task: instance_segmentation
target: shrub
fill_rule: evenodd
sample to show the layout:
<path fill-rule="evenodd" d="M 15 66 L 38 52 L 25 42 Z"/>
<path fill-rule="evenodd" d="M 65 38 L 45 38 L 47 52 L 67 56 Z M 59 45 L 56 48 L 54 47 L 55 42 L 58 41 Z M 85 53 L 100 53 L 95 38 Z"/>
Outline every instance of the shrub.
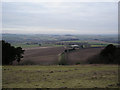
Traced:
<path fill-rule="evenodd" d="M 65 57 L 65 53 L 61 53 L 59 56 L 59 63 L 57 64 L 62 65 L 67 65 L 67 63 Z"/>

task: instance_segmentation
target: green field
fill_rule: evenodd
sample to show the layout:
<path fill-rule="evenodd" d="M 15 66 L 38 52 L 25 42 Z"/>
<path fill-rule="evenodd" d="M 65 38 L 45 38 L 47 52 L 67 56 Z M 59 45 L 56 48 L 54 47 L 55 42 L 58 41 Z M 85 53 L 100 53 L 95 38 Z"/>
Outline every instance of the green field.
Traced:
<path fill-rule="evenodd" d="M 57 45 L 53 43 L 49 44 L 44 44 L 44 43 L 40 46 L 38 45 L 40 44 L 32 44 L 28 45 L 24 43 L 12 43 L 12 46 L 26 48 L 39 47 L 59 47 L 66 46 L 64 45 Z M 87 43 L 91 46 L 89 47 L 104 47 L 110 44 L 117 45 L 119 44 L 115 43 L 106 43 L 96 42 L 92 41 L 94 42 L 89 41 L 91 42 L 85 41 L 63 41 L 66 42 L 70 42 L 77 43 L 75 42 L 82 43 Z"/>
<path fill-rule="evenodd" d="M 117 88 L 118 79 L 118 75 L 117 70 L 118 72 L 118 66 L 116 65 L 80 65 L 62 66 L 57 65 L 55 66 L 42 66 L 35 65 L 31 66 L 3 66 L 2 71 L 3 69 L 3 81 L 2 79 L 3 88 L 93 88 L 97 87 L 100 88 Z"/>
<path fill-rule="evenodd" d="M 12 46 L 25 48 L 30 48 L 35 47 L 39 47 L 39 45 L 35 44 L 30 45 L 22 44 L 18 44 L 20 43 L 16 44 L 12 44 Z"/>

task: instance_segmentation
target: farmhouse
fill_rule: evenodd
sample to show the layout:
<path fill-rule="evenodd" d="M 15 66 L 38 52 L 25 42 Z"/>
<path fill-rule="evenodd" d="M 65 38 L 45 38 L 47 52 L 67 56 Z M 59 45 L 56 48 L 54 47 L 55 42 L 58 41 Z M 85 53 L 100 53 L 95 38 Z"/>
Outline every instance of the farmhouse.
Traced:
<path fill-rule="evenodd" d="M 77 48 L 81 49 L 79 48 L 89 48 L 91 46 L 87 43 L 69 43 L 67 46 L 71 48 L 77 49 Z"/>
<path fill-rule="evenodd" d="M 72 48 L 79 48 L 79 45 L 71 45 Z"/>

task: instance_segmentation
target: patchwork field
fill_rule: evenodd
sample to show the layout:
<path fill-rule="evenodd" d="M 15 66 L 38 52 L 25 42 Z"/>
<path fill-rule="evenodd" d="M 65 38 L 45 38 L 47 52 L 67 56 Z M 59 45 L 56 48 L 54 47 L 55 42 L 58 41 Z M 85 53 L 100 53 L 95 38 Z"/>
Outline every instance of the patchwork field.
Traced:
<path fill-rule="evenodd" d="M 116 65 L 80 65 L 62 66 L 57 65 L 55 66 L 41 66 L 34 65 L 30 66 L 3 66 L 2 70 L 3 74 L 2 83 L 3 88 L 97 88 L 95 87 L 102 88 L 117 88 L 118 86 L 118 66 Z"/>

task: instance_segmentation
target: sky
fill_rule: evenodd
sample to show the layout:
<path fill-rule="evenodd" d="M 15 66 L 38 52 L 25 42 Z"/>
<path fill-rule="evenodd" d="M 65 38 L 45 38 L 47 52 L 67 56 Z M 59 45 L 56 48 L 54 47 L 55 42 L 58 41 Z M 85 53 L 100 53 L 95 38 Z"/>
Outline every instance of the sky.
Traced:
<path fill-rule="evenodd" d="M 118 7 L 116 2 L 38 2 L 3 2 L 2 5 L 2 32 L 4 33 L 23 34 L 117 34 L 118 32 Z"/>

